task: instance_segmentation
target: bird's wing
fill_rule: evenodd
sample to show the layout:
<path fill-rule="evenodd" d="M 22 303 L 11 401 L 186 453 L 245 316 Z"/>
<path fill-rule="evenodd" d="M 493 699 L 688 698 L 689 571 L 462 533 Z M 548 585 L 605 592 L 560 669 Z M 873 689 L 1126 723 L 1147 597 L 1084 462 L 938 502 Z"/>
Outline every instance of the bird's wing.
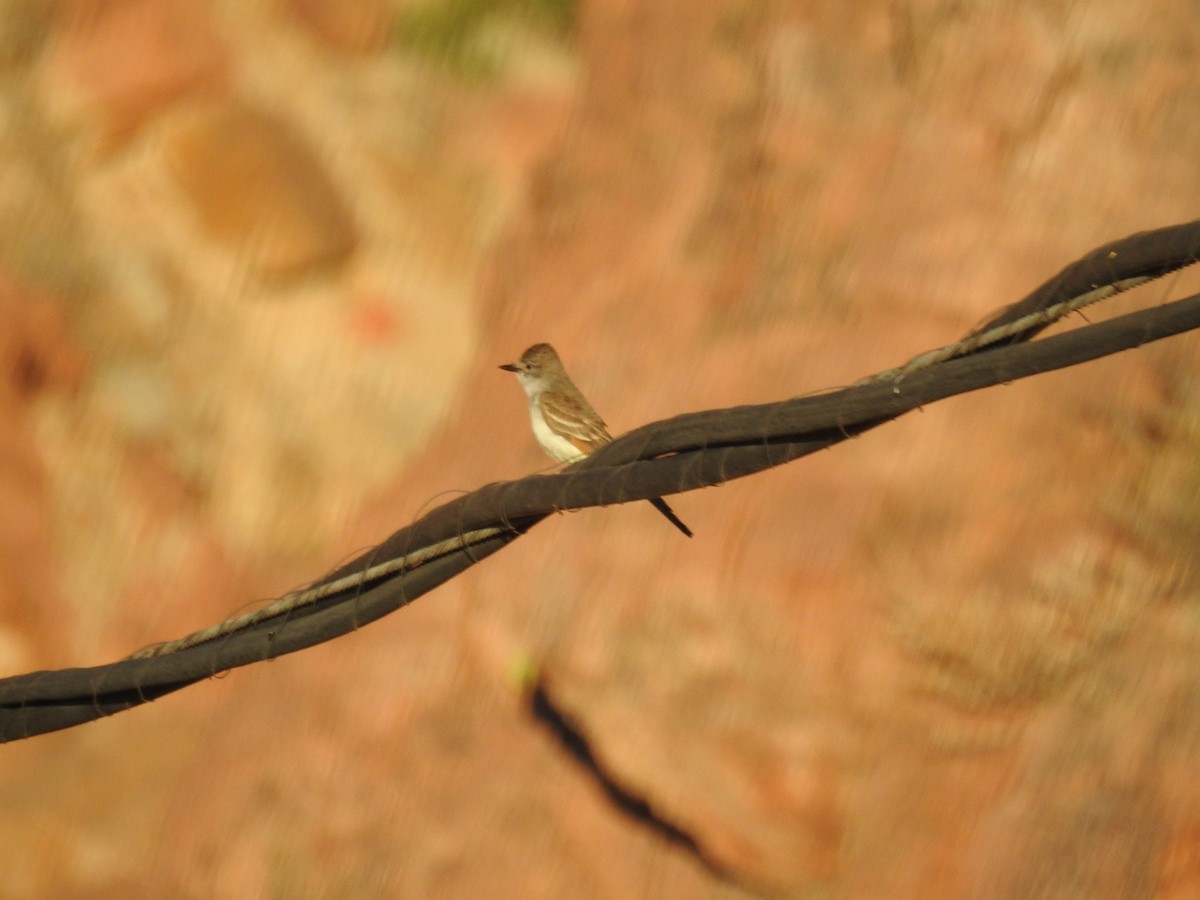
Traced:
<path fill-rule="evenodd" d="M 543 417 L 550 428 L 572 444 L 583 454 L 588 454 L 612 440 L 603 421 L 585 401 L 581 402 L 562 393 L 547 392 L 540 395 L 538 402 Z"/>

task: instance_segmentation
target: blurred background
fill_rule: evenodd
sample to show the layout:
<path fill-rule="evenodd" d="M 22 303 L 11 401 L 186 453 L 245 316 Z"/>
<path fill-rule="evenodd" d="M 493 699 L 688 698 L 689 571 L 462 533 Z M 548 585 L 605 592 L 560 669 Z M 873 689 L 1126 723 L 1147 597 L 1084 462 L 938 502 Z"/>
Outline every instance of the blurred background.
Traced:
<path fill-rule="evenodd" d="M 1177 0 L 983 3 L 954 0 L 188 0 L 3 0 L 0 24 L 0 674 L 105 663 L 303 584 L 458 492 L 544 468 L 517 383 L 495 367 L 548 340 L 616 433 L 678 412 L 779 399 L 849 382 L 952 340 L 1098 243 L 1196 217 L 1200 202 L 1200 34 L 1195 5 Z M 0 895 L 13 897 L 734 896 L 1194 898 L 1200 882 L 1200 341 L 1186 335 L 1094 364 L 948 401 L 793 466 L 671 501 L 697 537 L 686 541 L 646 504 L 565 514 L 400 613 L 330 645 L 225 675 L 117 717 L 0 749 Z M 695 843 L 669 839 L 621 809 L 530 712 L 522 684 L 535 670 L 616 782 Z M 1108 304 L 1114 311 L 1161 303 L 1198 286 L 1187 276 L 1159 281 Z"/>

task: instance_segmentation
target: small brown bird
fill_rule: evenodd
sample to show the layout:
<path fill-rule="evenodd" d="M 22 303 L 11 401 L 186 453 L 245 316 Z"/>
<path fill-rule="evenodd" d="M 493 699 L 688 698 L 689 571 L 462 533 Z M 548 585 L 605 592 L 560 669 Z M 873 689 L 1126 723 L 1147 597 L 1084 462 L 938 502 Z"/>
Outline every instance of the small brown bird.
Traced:
<path fill-rule="evenodd" d="M 528 348 L 517 363 L 501 365 L 500 369 L 515 373 L 527 396 L 534 435 L 545 452 L 559 462 L 571 463 L 583 458 L 612 439 L 602 419 L 588 402 L 567 374 L 557 353 L 551 345 L 542 342 Z M 661 497 L 648 501 L 687 537 L 693 534 Z"/>

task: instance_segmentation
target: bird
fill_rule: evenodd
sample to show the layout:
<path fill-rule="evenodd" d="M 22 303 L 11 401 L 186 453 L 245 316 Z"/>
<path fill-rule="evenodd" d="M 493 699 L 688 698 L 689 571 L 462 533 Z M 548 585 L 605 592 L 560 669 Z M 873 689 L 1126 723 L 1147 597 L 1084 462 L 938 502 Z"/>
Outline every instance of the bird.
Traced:
<path fill-rule="evenodd" d="M 538 343 L 528 348 L 517 362 L 498 366 L 502 370 L 514 373 L 526 394 L 534 436 L 544 451 L 557 462 L 572 463 L 584 458 L 612 440 L 604 421 L 586 399 L 567 373 L 555 349 L 549 343 Z M 687 537 L 693 534 L 662 498 L 652 498 L 648 501 Z"/>

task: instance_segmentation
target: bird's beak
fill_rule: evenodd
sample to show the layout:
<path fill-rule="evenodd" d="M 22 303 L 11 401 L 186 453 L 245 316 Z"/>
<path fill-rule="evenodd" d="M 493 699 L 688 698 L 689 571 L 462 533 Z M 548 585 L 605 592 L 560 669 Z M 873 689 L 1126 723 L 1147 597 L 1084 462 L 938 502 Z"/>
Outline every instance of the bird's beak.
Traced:
<path fill-rule="evenodd" d="M 515 364 L 504 364 L 499 366 L 499 369 L 515 373 L 520 371 L 519 367 Z"/>

